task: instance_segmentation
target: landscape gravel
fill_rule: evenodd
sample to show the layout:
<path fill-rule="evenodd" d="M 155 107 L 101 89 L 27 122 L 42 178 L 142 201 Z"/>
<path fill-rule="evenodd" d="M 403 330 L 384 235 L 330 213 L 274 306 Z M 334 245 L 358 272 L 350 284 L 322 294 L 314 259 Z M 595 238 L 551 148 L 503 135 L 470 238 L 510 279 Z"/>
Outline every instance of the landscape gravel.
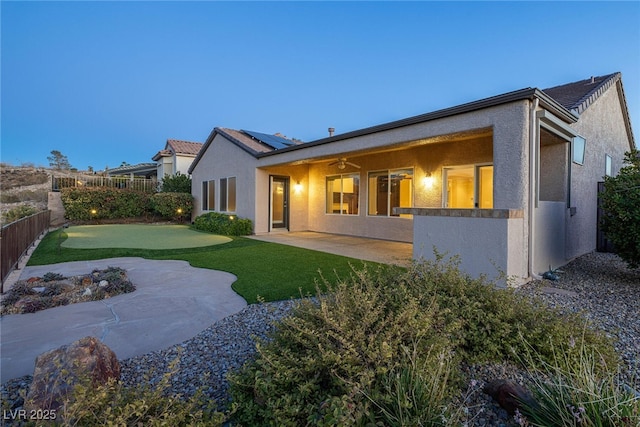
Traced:
<path fill-rule="evenodd" d="M 221 404 L 228 402 L 227 373 L 240 367 L 255 355 L 255 338 L 265 338 L 274 327 L 274 323 L 288 314 L 296 301 L 276 302 L 250 305 L 240 312 L 217 322 L 191 339 L 172 347 L 121 361 L 122 381 L 129 386 L 155 383 L 167 372 L 171 364 L 175 363 L 174 372 L 171 378 L 171 391 L 189 397 L 200 387 L 207 396 Z M 559 281 L 535 280 L 520 287 L 517 292 L 543 301 L 565 312 L 580 312 L 596 326 L 617 340 L 616 348 L 622 357 L 625 379 L 635 390 L 640 390 L 640 270 L 630 270 L 616 255 L 601 253 L 590 253 L 575 260 L 558 271 Z M 466 416 L 468 426 L 518 426 L 516 422 L 487 395 L 481 391 L 485 384 L 495 379 L 509 379 L 525 386 L 527 375 L 525 371 L 509 364 L 464 366 L 468 383 L 458 403 Z M 27 376 L 4 383 L 0 389 L 4 407 L 19 408 L 32 377 Z"/>

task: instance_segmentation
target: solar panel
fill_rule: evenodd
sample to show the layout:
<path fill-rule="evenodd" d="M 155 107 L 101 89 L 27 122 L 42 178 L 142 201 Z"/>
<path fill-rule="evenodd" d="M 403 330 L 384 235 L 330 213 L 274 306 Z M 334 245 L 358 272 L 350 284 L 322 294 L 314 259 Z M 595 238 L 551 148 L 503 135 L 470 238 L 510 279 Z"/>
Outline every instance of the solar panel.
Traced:
<path fill-rule="evenodd" d="M 294 145 L 292 141 L 286 139 L 275 135 L 266 134 L 252 131 L 243 130 L 241 131 L 245 133 L 271 147 L 275 149 L 282 149 Z"/>

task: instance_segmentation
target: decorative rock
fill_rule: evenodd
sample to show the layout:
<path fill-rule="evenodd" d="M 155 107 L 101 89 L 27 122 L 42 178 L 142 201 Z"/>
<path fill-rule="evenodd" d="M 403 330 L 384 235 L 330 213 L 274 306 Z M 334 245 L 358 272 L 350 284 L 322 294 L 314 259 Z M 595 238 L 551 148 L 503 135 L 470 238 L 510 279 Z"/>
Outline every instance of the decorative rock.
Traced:
<path fill-rule="evenodd" d="M 16 302 L 14 306 L 15 306 L 19 313 L 33 313 L 42 309 L 43 308 L 43 304 L 40 300 L 36 298 L 26 297 Z"/>
<path fill-rule="evenodd" d="M 32 289 L 34 292 L 41 293 L 45 291 L 46 287 L 33 287 Z"/>
<path fill-rule="evenodd" d="M 93 284 L 91 277 L 84 277 L 82 280 L 82 285 L 86 287 L 87 287 Z"/>
<path fill-rule="evenodd" d="M 102 280 L 99 282 L 99 286 L 101 287 L 105 287 L 109 285 L 109 282 L 106 280 Z"/>
<path fill-rule="evenodd" d="M 525 402 L 528 405 L 535 405 L 535 401 L 532 396 L 525 388 L 514 382 L 508 380 L 498 379 L 486 384 L 483 391 L 490 396 L 504 409 L 511 415 L 514 415 L 516 410 L 520 409 L 522 406 L 521 402 Z"/>
<path fill-rule="evenodd" d="M 120 376 L 120 365 L 114 352 L 95 337 L 86 337 L 72 343 L 42 354 L 36 358 L 33 380 L 25 401 L 24 407 L 27 412 L 41 410 L 57 410 L 69 396 L 75 384 L 83 380 L 90 380 L 93 385 L 105 384 L 111 378 L 118 380 Z"/>
<path fill-rule="evenodd" d="M 92 292 L 90 288 L 86 288 L 83 294 L 81 295 L 84 296 L 91 296 L 92 294 Z"/>
<path fill-rule="evenodd" d="M 41 278 L 37 277 L 29 277 L 31 278 L 27 279 L 27 283 L 32 283 L 36 282 L 41 281 Z"/>

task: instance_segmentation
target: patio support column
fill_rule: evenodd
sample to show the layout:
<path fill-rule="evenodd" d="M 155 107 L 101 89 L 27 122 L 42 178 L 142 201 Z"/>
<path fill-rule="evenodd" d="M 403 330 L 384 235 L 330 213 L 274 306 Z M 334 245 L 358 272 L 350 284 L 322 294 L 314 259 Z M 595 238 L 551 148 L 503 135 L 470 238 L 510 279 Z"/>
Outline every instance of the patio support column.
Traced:
<path fill-rule="evenodd" d="M 494 121 L 493 134 L 494 189 L 494 209 L 525 209 L 527 205 L 529 160 L 528 146 L 529 134 L 529 119 L 528 102 L 513 103 L 510 108 L 503 113 L 509 117 L 502 116 L 500 121 Z"/>

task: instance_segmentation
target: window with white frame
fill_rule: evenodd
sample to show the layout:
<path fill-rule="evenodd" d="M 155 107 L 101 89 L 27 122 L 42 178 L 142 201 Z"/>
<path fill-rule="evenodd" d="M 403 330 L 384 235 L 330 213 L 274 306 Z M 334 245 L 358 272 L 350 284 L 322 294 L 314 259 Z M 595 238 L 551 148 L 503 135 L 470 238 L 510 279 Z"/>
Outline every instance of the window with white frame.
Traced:
<path fill-rule="evenodd" d="M 612 158 L 610 155 L 606 154 L 605 157 L 605 176 L 612 176 Z"/>
<path fill-rule="evenodd" d="M 215 210 L 215 180 L 211 180 L 207 181 L 202 181 L 202 211 L 211 210 L 211 211 Z"/>
<path fill-rule="evenodd" d="M 381 171 L 369 172 L 368 177 L 368 215 L 375 216 L 392 216 L 411 217 L 411 215 L 398 215 L 393 213 L 393 208 L 398 207 L 413 207 L 413 176 L 414 172 L 412 168 Z"/>
<path fill-rule="evenodd" d="M 359 211 L 359 174 L 342 174 L 344 175 L 328 176 L 326 179 L 326 213 L 330 214 L 351 215 L 358 215 Z"/>
<path fill-rule="evenodd" d="M 220 178 L 220 187 L 219 208 L 221 212 L 236 212 L 236 177 L 229 177 L 227 178 Z"/>
<path fill-rule="evenodd" d="M 578 135 L 573 138 L 572 143 L 572 161 L 577 164 L 582 165 L 584 164 L 585 152 L 586 142 L 585 138 Z"/>

